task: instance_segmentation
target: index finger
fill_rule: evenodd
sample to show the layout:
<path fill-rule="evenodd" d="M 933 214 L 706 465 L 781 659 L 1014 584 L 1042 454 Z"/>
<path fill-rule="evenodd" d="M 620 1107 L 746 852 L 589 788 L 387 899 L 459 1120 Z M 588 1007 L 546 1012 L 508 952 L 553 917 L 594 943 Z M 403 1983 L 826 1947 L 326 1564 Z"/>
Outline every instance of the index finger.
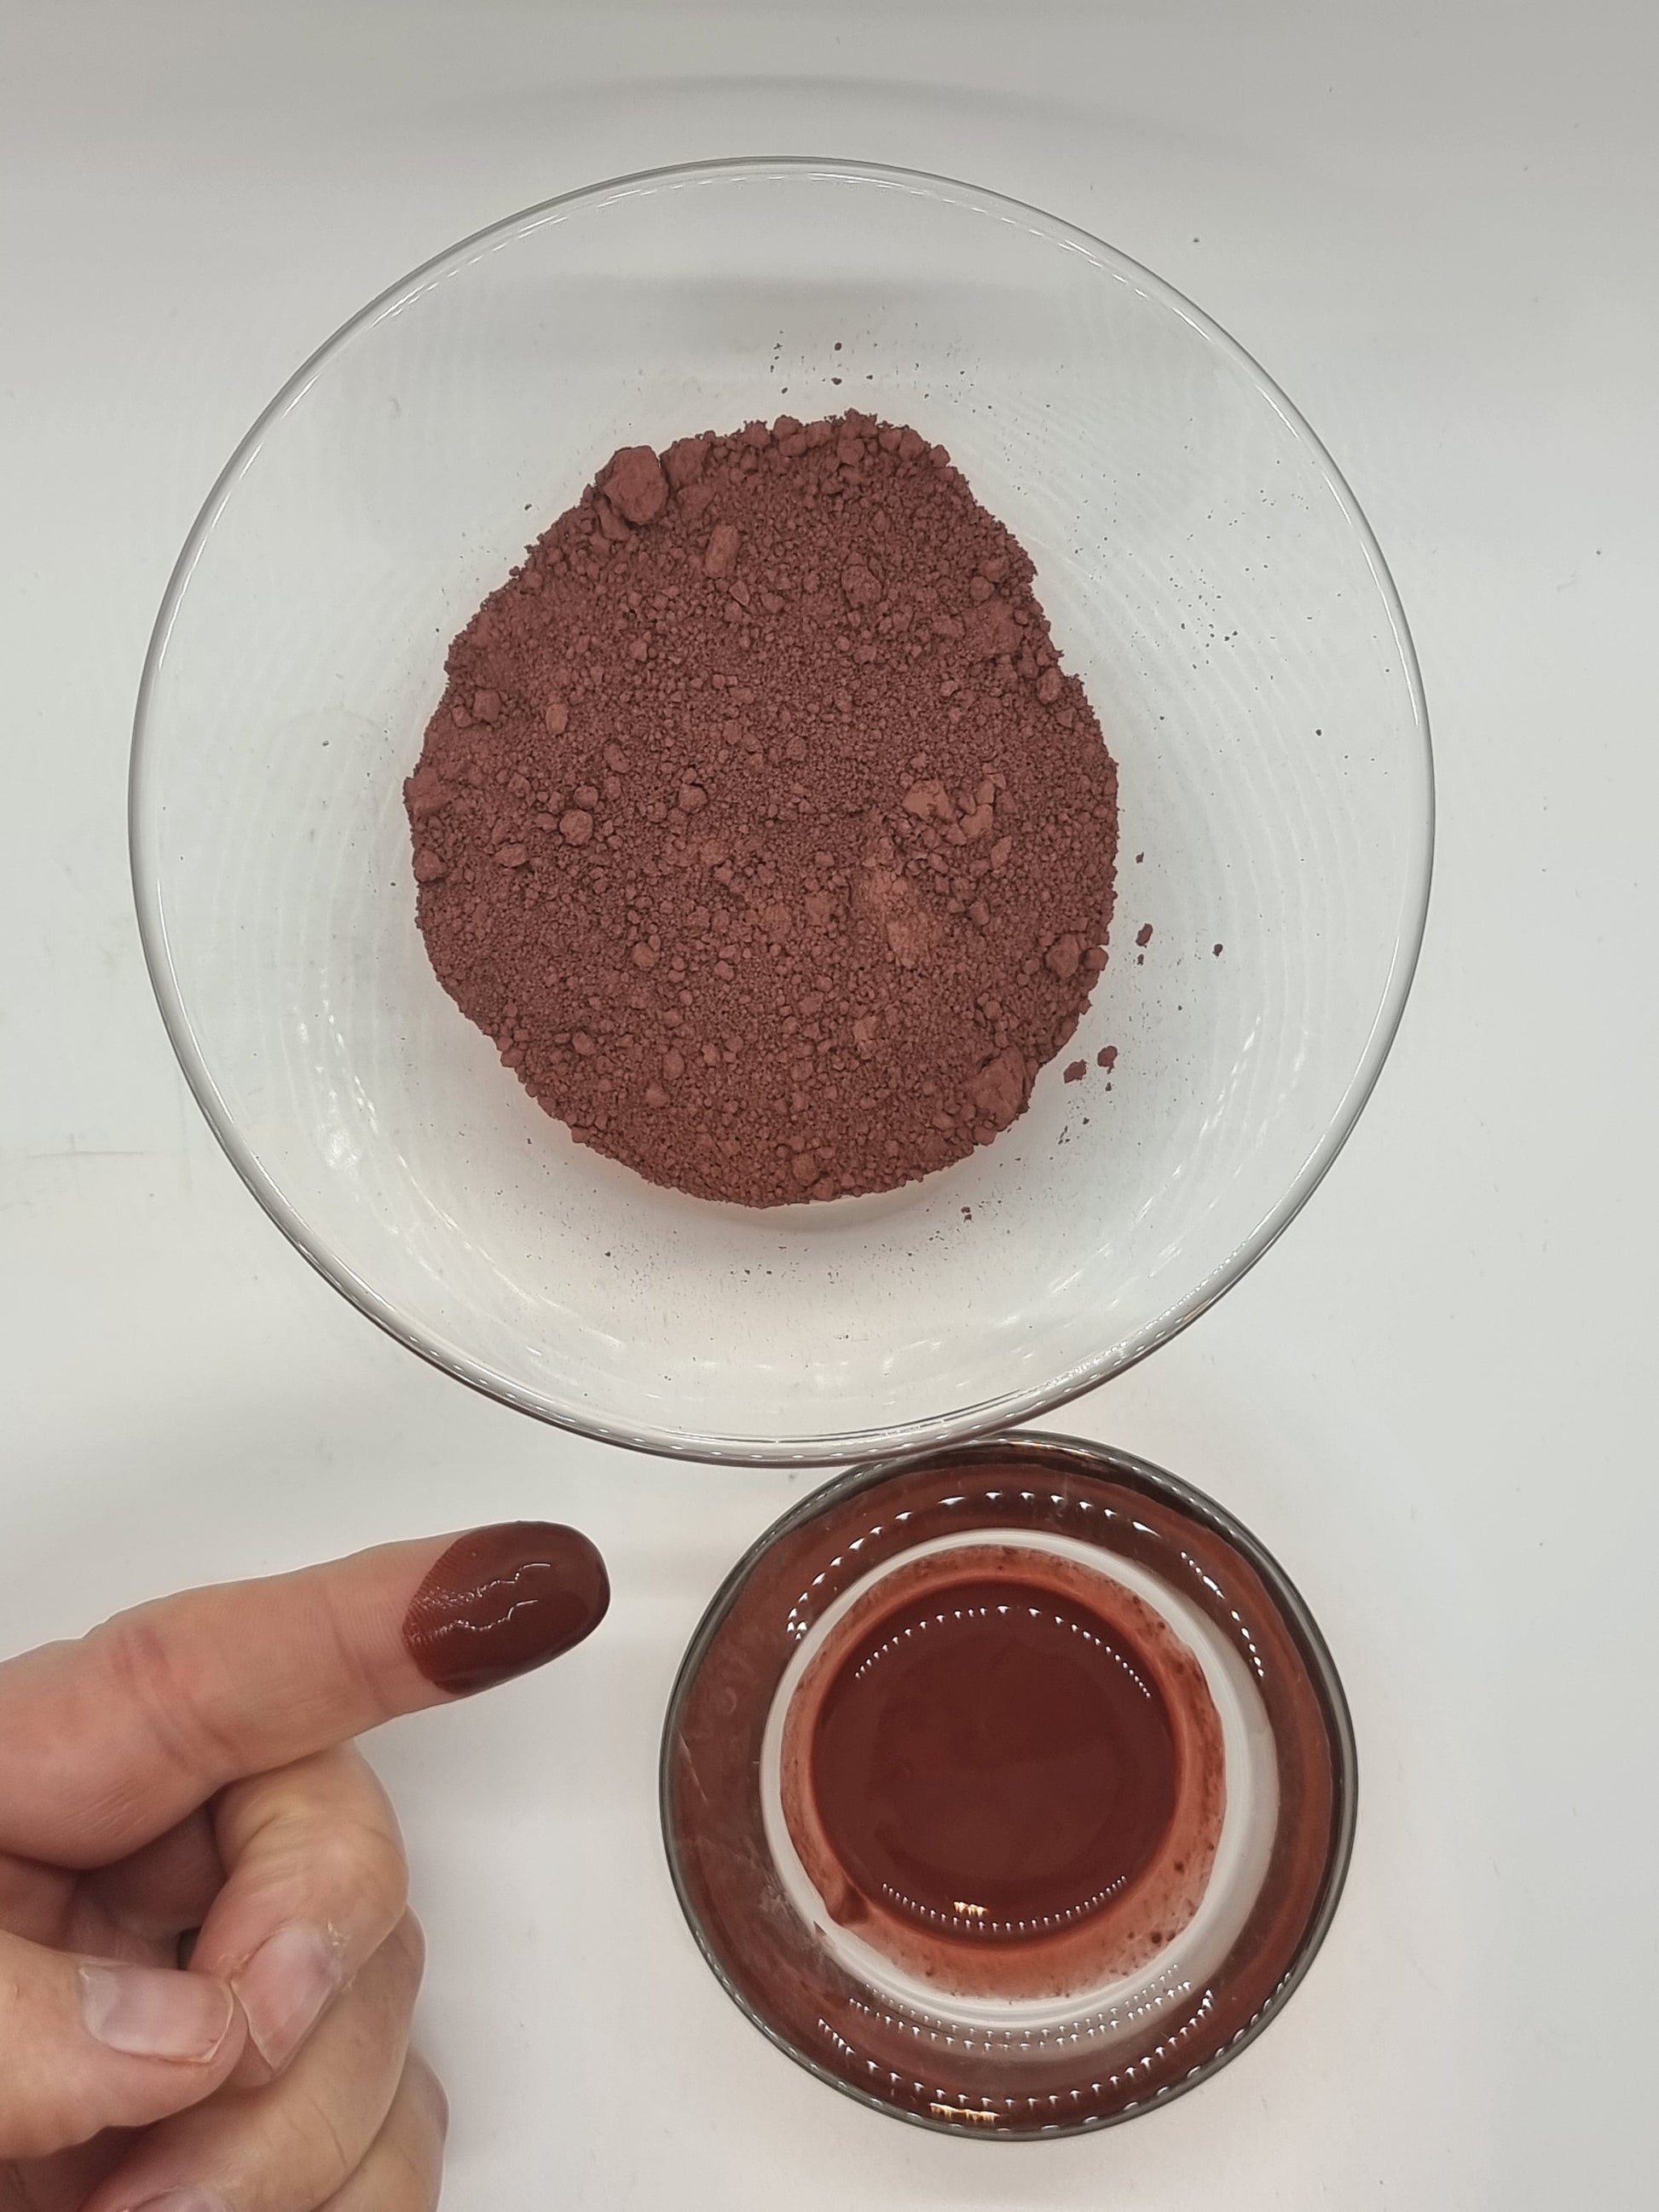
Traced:
<path fill-rule="evenodd" d="M 53 1644 L 0 1666 L 0 1849 L 72 1868 L 108 1864 L 161 1832 L 229 1782 L 308 1757 L 398 1716 L 489 1686 L 556 1657 L 597 1626 L 610 1597 L 603 1561 L 586 1536 L 556 1524 L 514 1522 L 447 1538 L 388 1545 L 301 1572 L 189 1592 L 121 1614 L 76 1643 Z"/>

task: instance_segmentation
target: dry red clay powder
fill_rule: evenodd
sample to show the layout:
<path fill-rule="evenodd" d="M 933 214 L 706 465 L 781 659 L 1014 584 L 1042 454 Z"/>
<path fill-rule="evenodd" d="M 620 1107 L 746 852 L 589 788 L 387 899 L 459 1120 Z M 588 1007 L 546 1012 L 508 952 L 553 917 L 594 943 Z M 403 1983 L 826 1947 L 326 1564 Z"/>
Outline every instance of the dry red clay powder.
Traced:
<path fill-rule="evenodd" d="M 792 419 L 620 453 L 453 642 L 447 688 L 407 791 L 422 933 L 441 982 L 544 1108 L 581 1139 L 661 1185 L 754 1206 L 885 1189 L 942 1168 L 994 1138 L 1024 1110 L 1036 1073 L 1069 1039 L 1105 958 L 1116 845 L 1116 773 L 1081 687 L 1060 669 L 1023 550 L 976 502 L 942 447 L 853 412 L 804 427 Z"/>

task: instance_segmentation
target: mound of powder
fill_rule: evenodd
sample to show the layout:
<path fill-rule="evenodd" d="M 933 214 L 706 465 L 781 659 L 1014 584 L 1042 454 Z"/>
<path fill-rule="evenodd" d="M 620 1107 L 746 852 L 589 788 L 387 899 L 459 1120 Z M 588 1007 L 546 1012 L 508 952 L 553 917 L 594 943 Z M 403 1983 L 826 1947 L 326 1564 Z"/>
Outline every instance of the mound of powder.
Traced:
<path fill-rule="evenodd" d="M 1024 1109 L 1036 1074 L 1069 1040 L 1105 957 L 1116 844 L 1116 772 L 1080 685 L 1060 669 L 1020 545 L 977 504 L 944 449 L 856 412 L 804 426 L 792 419 L 619 453 L 452 643 L 445 692 L 406 789 L 422 932 L 438 979 L 541 1104 L 582 1140 L 661 1185 L 756 1206 L 883 1190 L 940 1169 L 992 1139 Z"/>

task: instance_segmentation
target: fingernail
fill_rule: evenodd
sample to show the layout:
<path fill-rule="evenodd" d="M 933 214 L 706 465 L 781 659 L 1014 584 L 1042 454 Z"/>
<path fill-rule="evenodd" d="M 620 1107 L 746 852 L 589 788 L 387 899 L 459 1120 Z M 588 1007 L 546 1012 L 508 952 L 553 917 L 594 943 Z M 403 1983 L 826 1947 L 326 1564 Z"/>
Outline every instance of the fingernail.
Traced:
<path fill-rule="evenodd" d="M 432 1568 L 410 1605 L 403 1626 L 404 1641 L 417 1668 L 437 1686 L 457 1696 L 480 1691 L 549 1662 L 580 1642 L 599 1625 L 609 1605 L 610 1589 L 604 1562 L 592 1541 L 571 1528 L 537 1522 L 514 1522 L 477 1529 L 453 1542 Z"/>
<path fill-rule="evenodd" d="M 79 1968 L 80 2002 L 87 2032 L 106 2046 L 129 2055 L 177 2062 L 205 2062 L 222 2046 L 234 2016 L 230 1992 L 223 1984 L 204 1976 L 100 1961 Z"/>
<path fill-rule="evenodd" d="M 131 2208 L 131 2212 L 228 2212 L 224 2200 L 216 2194 L 194 2187 L 187 2187 L 170 2191 Z"/>
<path fill-rule="evenodd" d="M 338 1945 L 323 1930 L 297 1924 L 282 1929 L 267 1940 L 231 1982 L 246 2014 L 251 2039 L 273 2073 L 285 2067 L 341 1986 L 343 1960 Z"/>

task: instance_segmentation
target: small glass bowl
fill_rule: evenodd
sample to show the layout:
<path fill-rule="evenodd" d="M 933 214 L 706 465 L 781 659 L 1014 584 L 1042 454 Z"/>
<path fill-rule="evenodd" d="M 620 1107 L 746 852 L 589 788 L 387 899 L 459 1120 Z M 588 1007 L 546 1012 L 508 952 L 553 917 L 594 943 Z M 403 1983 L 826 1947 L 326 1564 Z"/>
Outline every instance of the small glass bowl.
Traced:
<path fill-rule="evenodd" d="M 514 216 L 428 264 L 349 322 L 277 396 L 232 459 L 189 537 L 161 611 L 137 703 L 131 793 L 131 854 L 143 945 L 165 1020 L 193 1091 L 233 1164 L 294 1244 L 370 1317 L 456 1377 L 538 1417 L 625 1445 L 707 1460 L 823 1464 L 998 1428 L 1091 1388 L 1169 1338 L 1234 1282 L 1289 1222 L 1333 1160 L 1376 1080 L 1403 1007 L 1425 921 L 1433 801 L 1425 704 L 1404 617 L 1376 544 L 1328 454 L 1263 371 L 1188 301 L 1119 252 L 1053 217 L 969 185 L 843 161 L 750 160 L 609 181 Z M 536 1106 L 438 987 L 419 938 L 401 789 L 441 688 L 447 641 L 616 447 L 787 411 L 805 420 L 852 405 L 922 429 L 1029 549 L 1056 641 L 1087 687 L 1121 772 L 1119 893 L 1107 967 L 1073 1046 L 1087 1079 L 1045 1069 L 1024 1118 L 960 1166 L 885 1196 L 758 1213 L 677 1196 L 577 1146 Z"/>
<path fill-rule="evenodd" d="M 860 1468 L 806 1499 L 757 1541 L 714 1598 L 690 1648 L 668 1709 L 660 1763 L 662 1820 L 671 1872 L 690 1929 L 716 1978 L 752 2023 L 817 2079 L 891 2116 L 948 2132 L 1028 2140 L 1109 2126 L 1164 2104 L 1213 2074 L 1262 2031 L 1304 1977 L 1334 1917 L 1351 1857 L 1358 1766 L 1350 1717 L 1333 1660 L 1305 1606 L 1280 1567 L 1240 1524 L 1207 1498 L 1149 1464 L 1109 1448 L 1043 1436 L 999 1438 Z M 809 1784 L 789 1742 L 820 1675 L 908 1582 L 973 1583 L 999 1558 L 1003 1573 L 1097 1582 L 1170 1644 L 1195 1724 L 1182 1755 L 1177 1808 L 1158 1853 L 1130 1888 L 1105 1885 L 1010 1976 L 1006 1949 L 988 1972 L 978 1925 L 965 1922 L 951 1956 L 878 1905 L 826 1905 L 838 1886 L 808 1870 L 816 1840 Z M 1182 1804 L 1207 1803 L 1212 1828 L 1202 1859 L 1185 1859 L 1194 1828 Z M 901 1754 L 890 1744 L 876 1755 L 884 1770 Z"/>

